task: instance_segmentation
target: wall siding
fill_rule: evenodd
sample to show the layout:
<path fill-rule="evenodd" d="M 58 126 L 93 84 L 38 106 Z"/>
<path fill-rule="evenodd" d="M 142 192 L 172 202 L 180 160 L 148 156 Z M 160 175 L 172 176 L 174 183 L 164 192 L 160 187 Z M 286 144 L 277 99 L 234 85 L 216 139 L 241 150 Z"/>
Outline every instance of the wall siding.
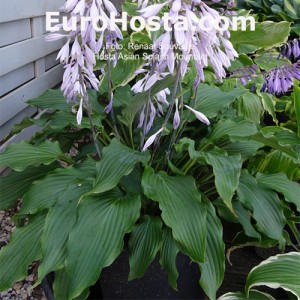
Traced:
<path fill-rule="evenodd" d="M 47 11 L 58 11 L 66 0 L 10 0 L 5 1 L 1 4 L 0 25 L 0 141 L 5 138 L 15 124 L 20 122 L 23 118 L 37 113 L 37 110 L 28 106 L 26 101 L 30 99 L 38 96 L 48 89 L 53 87 L 60 83 L 62 77 L 63 69 L 56 60 L 56 56 L 57 52 L 63 44 L 63 41 L 51 42 L 45 42 L 45 15 Z M 18 139 L 28 138 L 28 131 L 25 136 L 23 132 Z"/>
<path fill-rule="evenodd" d="M 0 25 L 0 141 L 2 141 L 9 133 L 14 125 L 18 123 L 25 117 L 32 116 L 37 113 L 37 110 L 27 105 L 26 101 L 40 95 L 48 89 L 57 85 L 62 81 L 63 68 L 56 60 L 57 53 L 63 44 L 63 40 L 52 42 L 45 42 L 45 15 L 47 11 L 59 11 L 59 9 L 65 2 L 65 0 L 10 0 L 5 1 L 1 4 Z M 9 144 L 16 141 L 29 138 L 39 129 L 35 125 L 9 140 L 0 146 L 0 152 L 4 151 Z M 123 0 L 111 0 L 120 12 Z"/>

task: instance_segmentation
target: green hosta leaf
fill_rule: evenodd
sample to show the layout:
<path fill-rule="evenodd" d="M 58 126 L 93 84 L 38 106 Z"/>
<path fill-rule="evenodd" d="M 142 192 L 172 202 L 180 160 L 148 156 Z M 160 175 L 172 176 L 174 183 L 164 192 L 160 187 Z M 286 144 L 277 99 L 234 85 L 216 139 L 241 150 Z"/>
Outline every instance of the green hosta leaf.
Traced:
<path fill-rule="evenodd" d="M 275 136 L 277 139 L 279 144 L 282 145 L 290 145 L 295 148 L 299 148 L 300 141 L 296 133 L 289 129 L 283 127 L 275 126 L 266 126 L 261 129 L 261 133 L 267 138 Z"/>
<path fill-rule="evenodd" d="M 139 93 L 134 96 L 128 103 L 126 109 L 125 107 L 120 118 L 127 126 L 131 128 L 134 121 L 134 119 L 137 113 L 141 110 L 143 106 L 146 102 L 148 98 L 148 90 L 147 92 Z M 172 86 L 174 80 L 173 76 L 170 75 L 159 81 L 151 88 L 151 96 L 153 96 L 159 92 L 171 86 Z"/>
<path fill-rule="evenodd" d="M 236 201 L 233 204 L 234 211 L 236 214 L 240 223 L 245 231 L 246 234 L 250 237 L 256 238 L 256 239 L 260 240 L 261 238 L 260 234 L 256 231 L 251 222 L 252 215 L 250 211 L 244 208 L 240 202 Z"/>
<path fill-rule="evenodd" d="M 174 239 L 179 243 L 182 248 L 182 251 L 188 255 L 196 262 L 203 262 L 205 255 L 205 244 L 207 232 L 206 225 L 206 209 L 205 205 L 201 203 L 201 196 L 192 177 L 186 176 L 168 176 L 166 173 L 162 172 L 155 174 L 153 169 L 147 167 L 143 175 L 142 182 L 143 189 L 146 196 L 151 199 L 159 202 L 159 205 L 162 212 L 162 218 L 168 227 L 172 229 Z"/>
<path fill-rule="evenodd" d="M 61 293 L 60 290 L 65 289 L 66 291 L 67 299 L 72 299 L 78 296 L 88 287 L 93 284 L 98 280 L 101 270 L 113 263 L 113 262 L 121 252 L 124 244 L 123 239 L 125 234 L 131 231 L 133 226 L 139 217 L 141 204 L 140 196 L 130 195 L 124 196 L 119 190 L 114 190 L 95 196 L 90 196 L 86 197 L 80 202 L 77 217 L 77 223 L 70 235 L 68 243 L 68 254 L 62 276 L 66 276 L 66 282 L 55 282 L 55 295 Z"/>
<path fill-rule="evenodd" d="M 145 164 L 149 159 L 149 155 L 141 152 L 135 151 L 121 144 L 118 140 L 114 139 L 108 147 L 104 148 L 103 152 L 103 156 L 100 162 L 98 162 L 96 166 L 97 170 L 96 180 L 95 180 L 93 189 L 90 194 L 102 193 L 112 189 L 118 184 L 121 178 L 131 173 L 135 167 L 136 163 L 140 162 Z"/>
<path fill-rule="evenodd" d="M 78 184 L 74 183 L 70 184 L 67 189 L 59 194 L 56 205 L 50 209 L 47 215 L 45 225 L 45 229 L 42 236 L 42 252 L 43 258 L 38 270 L 39 279 L 36 283 L 36 285 L 40 284 L 41 280 L 49 273 L 63 267 L 66 256 L 66 247 L 69 235 L 76 223 L 77 215 L 77 206 L 80 196 L 89 190 L 92 186 L 88 185 L 84 185 Z"/>
<path fill-rule="evenodd" d="M 280 200 L 275 192 L 268 190 L 263 188 L 258 185 L 256 179 L 254 178 L 245 171 L 244 171 L 240 178 L 240 183 L 238 189 L 238 196 L 243 205 L 253 211 L 253 216 L 256 221 L 258 226 L 263 233 L 267 236 L 274 239 L 278 240 L 281 246 L 281 247 L 285 244 L 285 240 L 283 236 L 283 228 L 286 222 Z"/>
<path fill-rule="evenodd" d="M 276 107 L 276 103 L 274 100 L 275 96 L 265 93 L 259 93 L 258 91 L 258 93 L 261 97 L 263 106 L 266 111 L 272 116 L 273 120 L 277 125 L 278 123 L 278 122 L 276 114 L 276 110 L 275 105 Z"/>
<path fill-rule="evenodd" d="M 267 286 L 273 288 L 278 288 L 280 287 L 286 290 L 291 292 L 297 296 L 297 299 L 300 299 L 299 271 L 300 267 L 300 253 L 296 252 L 293 252 L 285 254 L 281 254 L 271 257 L 252 269 L 247 278 L 246 289 L 247 295 L 252 287 L 262 285 Z"/>
<path fill-rule="evenodd" d="M 12 207 L 20 197 L 22 197 L 29 187 L 33 182 L 42 178 L 49 172 L 55 169 L 58 166 L 52 165 L 48 165 L 50 166 L 28 167 L 24 171 L 20 172 L 12 172 L 8 175 L 4 177 L 0 177 L 0 210 L 4 210 Z"/>
<path fill-rule="evenodd" d="M 137 224 L 134 228 L 131 234 L 129 242 L 129 261 L 130 267 L 129 280 L 143 277 L 147 269 L 151 263 L 155 258 L 158 251 L 160 247 L 162 236 L 162 223 L 160 218 L 156 217 L 144 216 L 140 224 Z"/>
<path fill-rule="evenodd" d="M 220 147 L 223 149 L 231 156 L 238 155 L 240 154 L 242 158 L 242 162 L 253 156 L 257 153 L 258 149 L 262 147 L 264 145 L 263 144 L 253 141 L 237 141 L 239 142 L 230 143 L 227 145 Z"/>
<path fill-rule="evenodd" d="M 224 277 L 225 267 L 225 246 L 223 240 L 223 228 L 221 222 L 217 216 L 214 207 L 211 203 L 208 203 L 207 208 L 207 243 L 206 249 L 205 262 L 200 264 L 201 271 L 201 275 L 200 284 L 206 294 L 211 300 L 215 300 L 217 291 L 221 285 Z"/>
<path fill-rule="evenodd" d="M 209 118 L 213 118 L 217 116 L 219 112 L 225 108 L 229 107 L 231 103 L 233 103 L 235 99 L 246 93 L 246 90 L 233 89 L 232 91 L 228 92 L 222 92 L 219 88 L 210 86 L 202 83 L 199 87 L 199 92 L 198 92 L 195 104 L 195 109 L 202 112 Z"/>
<path fill-rule="evenodd" d="M 184 138 L 180 140 L 178 144 L 176 144 L 176 151 L 179 153 L 183 153 L 184 151 L 188 151 L 190 158 L 194 159 L 192 160 L 203 159 L 203 153 L 199 152 L 200 151 L 195 150 L 195 141 L 191 139 L 187 138 Z"/>
<path fill-rule="evenodd" d="M 230 263 L 230 257 L 233 251 L 246 247 L 257 247 L 267 249 L 275 247 L 278 243 L 276 240 L 269 238 L 264 235 L 260 238 L 258 239 L 247 236 L 244 232 L 239 232 L 235 237 L 231 244 L 230 248 L 227 251 L 226 257 L 229 263 Z"/>
<path fill-rule="evenodd" d="M 279 142 L 278 138 L 274 135 L 265 137 L 262 133 L 257 133 L 250 138 L 253 140 L 259 142 L 274 149 L 279 150 L 283 152 L 289 156 L 293 161 L 293 162 L 298 163 L 300 160 L 298 155 L 292 148 L 289 144 L 283 144 Z"/>
<path fill-rule="evenodd" d="M 215 183 L 218 193 L 229 208 L 232 209 L 232 205 L 231 203 L 232 197 L 238 186 L 242 165 L 242 160 L 240 155 L 226 156 L 226 153 L 214 151 L 215 152 L 203 152 L 195 150 L 195 143 L 192 139 L 183 138 L 177 146 L 177 151 L 181 152 L 187 149 L 191 158 L 198 161 L 201 164 L 205 164 L 205 162 L 213 167 L 213 171 L 215 178 Z"/>
<path fill-rule="evenodd" d="M 4 291 L 12 287 L 12 284 L 23 279 L 28 276 L 28 266 L 34 261 L 40 258 L 41 251 L 40 240 L 42 232 L 44 228 L 45 216 L 43 213 L 30 219 L 29 224 L 15 230 L 12 235 L 9 244 L 0 249 L 0 264 L 1 268 L 0 277 L 0 291 Z"/>
<path fill-rule="evenodd" d="M 235 107 L 237 111 L 238 116 L 242 116 L 243 118 L 252 122 L 258 125 L 260 122 L 263 112 L 263 108 L 259 97 L 253 93 L 247 92 L 235 103 Z"/>
<path fill-rule="evenodd" d="M 72 103 L 67 103 L 62 91 L 58 89 L 56 90 L 49 90 L 40 96 L 34 99 L 27 101 L 28 104 L 32 106 L 38 107 L 44 109 L 49 109 L 60 110 L 71 111 L 72 107 Z"/>
<path fill-rule="evenodd" d="M 276 47 L 287 41 L 290 31 L 290 23 L 284 21 L 276 23 L 269 21 L 264 21 L 266 22 L 256 23 L 256 27 L 254 31 L 250 31 L 250 26 L 247 27 L 247 31 L 241 31 L 239 30 L 231 32 L 231 41 L 235 49 L 244 52 L 243 46 L 251 45 L 253 49 L 252 49 L 251 53 L 260 48 L 269 49 Z"/>
<path fill-rule="evenodd" d="M 270 295 L 259 291 L 253 290 L 251 292 L 250 290 L 249 296 L 246 296 L 244 293 L 240 292 L 228 293 L 218 298 L 218 300 L 276 300 Z"/>
<path fill-rule="evenodd" d="M 239 69 L 247 67 L 251 67 L 253 65 L 254 61 L 248 55 L 241 53 L 238 58 L 237 58 L 233 61 L 232 61 L 231 65 L 228 69 L 229 71 L 233 71 Z M 236 84 L 236 80 L 234 80 L 235 82 Z"/>
<path fill-rule="evenodd" d="M 298 14 L 297 13 L 297 9 L 299 6 L 299 2 L 295 3 L 297 1 L 285 0 L 284 3 L 284 9 L 287 14 L 293 18 L 300 20 L 299 19 L 300 15 Z"/>
<path fill-rule="evenodd" d="M 145 45 L 143 46 L 150 45 L 151 45 L 152 42 L 149 36 L 146 31 L 142 31 L 144 32 L 135 32 L 130 35 L 130 43 L 134 44 Z M 136 5 L 135 8 L 136 9 L 137 9 Z"/>
<path fill-rule="evenodd" d="M 299 164 L 294 162 L 289 156 L 282 152 L 278 150 L 277 150 L 268 154 L 266 157 L 262 158 L 257 167 L 257 171 L 264 173 L 277 173 L 281 172 L 285 173 L 288 177 L 289 179 L 294 180 L 298 180 L 300 179 L 300 175 Z"/>
<path fill-rule="evenodd" d="M 242 165 L 242 160 L 240 155 L 232 156 L 217 155 L 213 154 L 206 152 L 208 153 L 203 153 L 207 163 L 213 167 L 213 171 L 215 176 L 215 183 L 218 193 L 229 208 L 232 209 L 232 205 L 231 202 L 233 195 L 237 188 L 239 183 L 239 179 L 241 171 Z"/>
<path fill-rule="evenodd" d="M 68 126 L 70 126 L 83 129 L 84 128 L 90 129 L 90 122 L 88 117 L 83 117 L 80 125 L 77 124 L 76 118 L 76 114 L 75 114 L 70 111 L 57 111 L 51 118 L 49 125 L 49 127 L 50 127 L 56 130 L 61 130 Z M 103 117 L 98 114 L 92 117 L 93 122 L 94 126 L 98 127 L 102 127 L 101 122 L 101 121 Z"/>
<path fill-rule="evenodd" d="M 299 37 L 300 35 L 300 24 L 295 24 L 291 27 L 292 31 L 292 32 L 296 33 Z"/>
<path fill-rule="evenodd" d="M 259 185 L 265 188 L 277 191 L 277 192 L 282 193 L 285 197 L 286 201 L 293 203 L 297 206 L 298 211 L 300 211 L 300 185 L 297 183 L 289 180 L 286 175 L 282 173 L 272 174 L 266 174 L 258 173 L 256 177 Z"/>
<path fill-rule="evenodd" d="M 11 167 L 14 171 L 23 171 L 27 167 L 31 165 L 43 164 L 48 165 L 55 161 L 59 159 L 70 161 L 64 154 L 61 149 L 58 142 L 54 142 L 46 141 L 41 144 L 36 146 L 32 145 L 25 141 L 15 144 L 10 145 L 5 152 L 0 154 L 0 166 L 7 166 Z"/>
<path fill-rule="evenodd" d="M 114 106 L 115 108 L 126 107 L 133 97 L 133 93 L 130 85 L 125 85 L 127 86 L 116 88 L 114 92 Z"/>
<path fill-rule="evenodd" d="M 114 88 L 122 86 L 124 86 L 134 79 L 137 75 L 135 72 L 137 70 L 142 66 L 144 62 L 142 58 L 140 59 L 126 59 L 125 55 L 130 55 L 130 53 L 124 53 L 120 52 L 119 54 L 119 58 L 116 66 L 114 67 L 111 66 L 111 78 L 113 85 Z M 108 73 L 106 73 L 106 74 L 102 79 L 100 83 L 101 88 L 106 90 L 108 86 Z M 123 54 L 124 57 L 122 57 Z"/>
<path fill-rule="evenodd" d="M 225 120 L 221 120 L 214 126 L 213 130 L 209 139 L 212 141 L 216 141 L 225 136 L 228 136 L 233 143 L 234 141 L 245 140 L 256 133 L 257 133 L 257 129 L 256 127 L 252 122 L 244 120 L 232 120 L 229 119 Z"/>
<path fill-rule="evenodd" d="M 162 243 L 160 251 L 160 265 L 167 271 L 168 277 L 169 282 L 173 289 L 177 290 L 177 281 L 179 274 L 176 265 L 176 258 L 179 251 L 177 244 L 174 240 L 172 235 L 172 231 L 168 228 L 165 228 L 163 232 Z"/>
<path fill-rule="evenodd" d="M 76 300 L 83 300 L 88 299 L 88 297 L 90 293 L 90 292 L 89 288 L 88 288 L 84 290 L 80 295 L 73 299 Z"/>
<path fill-rule="evenodd" d="M 296 116 L 298 127 L 298 136 L 300 140 L 300 87 L 298 86 L 294 86 L 294 104 Z"/>
<path fill-rule="evenodd" d="M 258 54 L 256 58 L 254 60 L 255 64 L 256 64 L 262 69 L 266 71 L 269 71 L 274 68 L 279 68 L 287 65 L 291 65 L 291 64 L 290 60 L 285 57 L 278 58 L 279 53 L 276 51 L 271 51 L 273 50 L 266 52 L 261 53 L 263 54 Z"/>
<path fill-rule="evenodd" d="M 32 119 L 28 117 L 26 117 L 19 123 L 14 125 L 11 131 L 8 136 L 12 136 L 19 133 L 23 130 L 33 125 L 34 125 L 34 123 Z"/>
<path fill-rule="evenodd" d="M 33 183 L 27 193 L 23 196 L 22 208 L 20 214 L 34 213 L 54 206 L 59 196 L 67 190 L 70 184 L 77 180 L 77 184 L 88 185 L 90 188 L 90 183 L 94 180 L 95 176 L 95 161 L 91 160 L 83 163 L 79 168 L 70 167 L 63 169 L 58 169 L 54 172 L 50 174 L 43 179 Z"/>

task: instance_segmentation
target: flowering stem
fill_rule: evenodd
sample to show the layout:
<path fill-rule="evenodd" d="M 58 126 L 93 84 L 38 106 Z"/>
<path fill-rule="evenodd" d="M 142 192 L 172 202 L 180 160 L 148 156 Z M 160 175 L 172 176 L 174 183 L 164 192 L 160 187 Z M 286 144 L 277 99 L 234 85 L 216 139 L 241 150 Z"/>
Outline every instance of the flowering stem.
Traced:
<path fill-rule="evenodd" d="M 112 105 L 111 109 L 110 114 L 112 121 L 114 130 L 117 138 L 120 140 L 120 136 L 117 127 L 114 112 L 113 106 L 112 104 L 113 100 L 112 83 L 111 79 L 111 75 L 110 58 L 109 60 L 110 55 L 109 51 L 107 51 L 108 57 L 107 62 L 108 80 L 108 100 L 111 105 Z"/>
<path fill-rule="evenodd" d="M 182 124 L 177 137 L 176 140 L 176 142 L 180 139 L 184 131 L 185 130 L 188 123 L 189 118 L 191 114 L 191 111 L 188 111 L 186 118 Z M 191 102 L 190 104 L 192 108 L 195 106 L 196 99 L 198 94 L 199 86 L 197 86 L 196 89 L 193 89 L 193 94 L 191 98 Z M 182 108 L 183 106 L 183 102 L 182 103 Z M 183 97 L 182 100 L 183 101 Z"/>
<path fill-rule="evenodd" d="M 89 121 L 92 133 L 94 143 L 97 154 L 100 160 L 101 158 L 101 154 L 98 143 L 97 142 L 97 134 L 96 134 L 92 118 L 91 110 L 92 112 L 91 106 L 87 100 L 88 99 L 84 99 L 84 101 L 87 111 Z"/>
<path fill-rule="evenodd" d="M 145 139 L 147 128 L 147 124 L 149 112 L 151 99 L 151 87 L 148 91 L 148 97 L 146 105 L 145 116 L 143 126 L 143 130 L 141 139 L 140 148 L 142 149 L 144 145 L 145 141 Z"/>
<path fill-rule="evenodd" d="M 171 100 L 167 115 L 162 126 L 162 128 L 164 128 L 165 129 L 171 116 L 175 103 L 176 96 L 180 79 L 180 72 L 181 62 L 180 62 L 177 69 L 177 73 L 176 77 L 173 91 L 171 96 Z M 157 139 L 154 150 L 152 156 L 152 160 L 150 161 L 153 161 L 155 155 L 158 149 L 161 136 L 161 134 L 160 134 Z"/>
<path fill-rule="evenodd" d="M 172 98 L 171 101 L 168 111 L 168 112 L 165 119 L 162 127 L 164 128 L 166 127 L 169 120 L 174 107 L 176 96 L 178 88 L 180 77 L 180 69 L 181 63 L 179 63 L 179 64 L 175 81 L 174 87 L 171 98 Z"/>
<path fill-rule="evenodd" d="M 141 139 L 140 148 L 141 149 L 143 148 L 145 141 L 146 133 L 147 129 L 147 125 L 149 112 L 151 101 L 151 95 L 152 87 L 150 87 L 150 88 L 148 91 L 148 95 L 146 107 L 145 116 L 143 126 L 143 130 Z M 157 65 L 157 61 L 152 58 L 152 65 L 150 74 L 150 78 L 154 73 Z"/>
<path fill-rule="evenodd" d="M 101 159 L 101 154 L 98 143 L 97 142 L 97 136 L 93 122 L 92 117 L 92 108 L 88 100 L 88 95 L 86 91 L 87 90 L 84 90 L 82 95 L 84 104 L 85 104 L 91 129 L 92 133 L 93 140 L 98 157 Z M 83 88 L 85 86 L 84 81 L 84 77 L 82 74 L 82 70 L 83 69 L 79 68 L 80 74 L 80 83 Z"/>
<path fill-rule="evenodd" d="M 179 134 L 178 130 L 176 128 L 176 130 L 174 129 L 169 145 L 167 152 L 166 161 L 167 159 L 167 161 L 171 159 L 171 154 L 173 145 L 175 141 L 176 141 Z M 181 106 L 180 109 L 180 119 L 182 119 L 183 113 L 183 102 L 182 89 L 182 85 L 183 84 L 179 83 L 180 93 L 181 94 L 180 98 L 180 102 Z M 178 132 L 178 136 L 177 134 Z"/>

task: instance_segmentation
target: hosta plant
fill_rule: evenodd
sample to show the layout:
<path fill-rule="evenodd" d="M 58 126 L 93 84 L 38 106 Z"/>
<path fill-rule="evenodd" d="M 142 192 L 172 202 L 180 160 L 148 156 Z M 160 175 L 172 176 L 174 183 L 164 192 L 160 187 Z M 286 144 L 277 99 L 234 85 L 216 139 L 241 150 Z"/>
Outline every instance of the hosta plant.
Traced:
<path fill-rule="evenodd" d="M 98 280 L 102 270 L 113 263 L 125 247 L 129 249 L 130 280 L 142 277 L 156 256 L 167 273 L 171 286 L 176 290 L 178 274 L 176 263 L 177 253 L 182 252 L 198 265 L 201 272 L 199 284 L 210 299 L 215 299 L 224 277 L 225 265 L 225 243 L 223 239 L 223 221 L 237 223 L 242 229 L 229 246 L 233 248 L 251 245 L 259 247 L 278 246 L 282 252 L 288 244 L 297 250 L 300 240 L 298 229 L 300 204 L 299 167 L 300 110 L 299 65 L 296 57 L 280 56 L 281 47 L 289 47 L 290 22 L 257 22 L 257 32 L 212 32 L 213 39 L 199 31 L 188 31 L 184 36 L 172 35 L 166 32 L 111 32 L 83 34 L 79 30 L 68 33 L 66 44 L 57 56 L 66 65 L 62 90 L 51 90 L 27 103 L 45 111 L 39 119 L 27 118 L 14 127 L 9 137 L 34 124 L 42 129 L 29 141 L 11 145 L 0 156 L 0 167 L 11 167 L 12 173 L 0 179 L 0 209 L 5 210 L 20 205 L 20 209 L 14 217 L 17 227 L 8 244 L 0 250 L 0 290 L 9 289 L 13 283 L 26 277 L 28 266 L 35 261 L 39 261 L 37 286 L 47 274 L 54 273 L 53 291 L 55 299 L 87 299 L 90 287 Z M 262 282 L 265 266 L 270 266 L 270 284 L 276 285 L 273 274 L 279 274 L 283 281 L 278 283 L 299 297 L 299 288 L 290 287 L 294 269 L 299 260 L 297 252 L 266 261 L 250 273 L 247 281 L 246 294 L 224 295 L 222 299 L 243 299 L 258 294 L 250 288 Z M 166 11 L 197 17 L 207 14 L 215 15 L 220 13 L 203 1 L 181 1 L 175 0 L 150 4 L 146 1 L 127 1 L 122 8 L 130 14 L 159 15 Z M 115 11 L 110 1 L 69 1 L 64 8 L 68 13 L 89 15 Z M 167 60 L 154 58 L 164 45 L 177 46 L 185 42 L 201 48 L 206 53 L 201 59 L 179 60 L 175 55 L 177 51 L 184 56 L 190 53 L 194 47 L 171 51 Z M 111 60 L 102 59 L 105 53 L 111 55 Z M 49 39 L 63 37 L 54 33 Z M 144 47 L 129 47 L 130 43 Z M 123 242 L 126 235 L 129 239 L 128 243 Z"/>

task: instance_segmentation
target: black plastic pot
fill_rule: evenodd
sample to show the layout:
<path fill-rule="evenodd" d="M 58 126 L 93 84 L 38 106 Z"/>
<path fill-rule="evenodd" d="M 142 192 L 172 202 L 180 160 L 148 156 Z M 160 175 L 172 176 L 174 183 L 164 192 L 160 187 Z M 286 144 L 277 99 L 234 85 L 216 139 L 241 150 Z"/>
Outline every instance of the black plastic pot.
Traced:
<path fill-rule="evenodd" d="M 143 278 L 128 282 L 129 267 L 128 252 L 126 249 L 110 267 L 104 269 L 101 274 L 100 279 L 95 285 L 90 288 L 90 294 L 88 298 L 92 300 L 113 299 L 123 300 L 130 299 L 137 299 L 141 300 L 152 299 L 190 299 L 205 300 L 205 295 L 199 284 L 200 273 L 199 268 L 195 263 L 192 263 L 188 257 L 182 254 L 178 254 L 177 261 L 177 267 L 179 272 L 178 285 L 178 291 L 173 290 L 168 282 L 167 273 L 161 268 L 157 259 L 150 265 Z M 43 281 L 43 288 L 48 300 L 54 300 L 52 289 L 53 278 L 53 274 L 49 274 Z"/>
<path fill-rule="evenodd" d="M 143 278 L 128 282 L 129 267 L 128 256 L 128 251 L 124 251 L 114 263 L 109 267 L 103 270 L 100 278 L 100 282 L 102 291 L 103 299 L 199 299 L 197 300 L 205 299 L 205 295 L 201 289 L 199 283 L 200 273 L 199 268 L 195 263 L 191 263 L 190 259 L 186 255 L 179 254 L 177 258 L 177 267 L 179 272 L 178 285 L 178 291 L 175 291 L 168 283 L 167 273 L 161 268 L 157 259 L 150 265 Z"/>

